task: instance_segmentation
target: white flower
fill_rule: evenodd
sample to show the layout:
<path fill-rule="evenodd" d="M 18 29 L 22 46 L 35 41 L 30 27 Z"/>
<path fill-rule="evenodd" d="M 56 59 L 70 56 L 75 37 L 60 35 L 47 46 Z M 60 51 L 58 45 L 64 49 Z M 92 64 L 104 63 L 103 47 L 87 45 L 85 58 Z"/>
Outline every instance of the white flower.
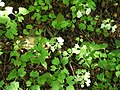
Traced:
<path fill-rule="evenodd" d="M 86 13 L 86 15 L 89 15 L 91 12 L 91 8 L 87 8 Z"/>
<path fill-rule="evenodd" d="M 0 6 L 3 7 L 5 6 L 5 3 L 3 2 L 1 2 L 1 0 L 0 1 Z"/>
<path fill-rule="evenodd" d="M 76 49 L 80 47 L 79 46 L 78 44 L 75 44 L 75 47 Z"/>
<path fill-rule="evenodd" d="M 115 31 L 117 27 L 115 24 L 112 28 L 112 32 L 116 32 Z"/>
<path fill-rule="evenodd" d="M 45 44 L 49 47 L 51 47 L 50 43 L 48 42 Z"/>
<path fill-rule="evenodd" d="M 91 81 L 89 80 L 91 79 L 87 79 L 85 83 L 86 83 L 87 87 L 90 86 Z"/>
<path fill-rule="evenodd" d="M 90 73 L 89 72 L 85 72 L 84 79 L 84 80 L 88 80 L 86 79 L 90 78 Z"/>
<path fill-rule="evenodd" d="M 62 45 L 63 45 L 64 39 L 63 39 L 60 37 L 57 38 L 59 44 Z"/>
<path fill-rule="evenodd" d="M 85 72 L 84 79 L 87 86 L 90 86 L 91 81 L 90 81 L 89 77 L 90 79 L 90 73 L 89 72 Z"/>
<path fill-rule="evenodd" d="M 83 44 L 82 49 L 86 50 L 88 48 L 86 47 L 88 46 L 84 45 Z"/>
<path fill-rule="evenodd" d="M 82 17 L 82 14 L 80 10 L 78 10 L 77 15 L 78 18 Z"/>
<path fill-rule="evenodd" d="M 84 86 L 85 85 L 81 85 L 82 89 Z"/>
<path fill-rule="evenodd" d="M 75 49 L 77 48 L 72 48 L 72 53 L 79 54 L 80 52 L 80 50 Z"/>
<path fill-rule="evenodd" d="M 52 46 L 51 49 L 53 53 L 55 51 L 55 47 Z"/>
<path fill-rule="evenodd" d="M 3 16 L 4 15 L 3 11 L 0 11 L 0 16 Z"/>
<path fill-rule="evenodd" d="M 110 30 L 111 26 L 110 24 L 106 24 L 105 28 L 109 30 Z"/>
<path fill-rule="evenodd" d="M 13 7 L 5 7 L 5 9 L 7 12 L 7 14 L 13 14 Z"/>
<path fill-rule="evenodd" d="M 102 23 L 100 28 L 104 28 L 105 26 L 106 25 Z"/>

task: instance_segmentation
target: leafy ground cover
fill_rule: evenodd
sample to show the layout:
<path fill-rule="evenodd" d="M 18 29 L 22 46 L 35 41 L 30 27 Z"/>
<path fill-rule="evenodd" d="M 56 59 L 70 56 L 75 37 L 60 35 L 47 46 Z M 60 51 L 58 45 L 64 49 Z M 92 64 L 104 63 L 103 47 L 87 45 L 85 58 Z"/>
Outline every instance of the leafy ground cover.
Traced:
<path fill-rule="evenodd" d="M 2 1 L 0 0 L 0 89 L 3 90 L 119 90 L 120 88 L 120 16 L 120 0 L 4 0 Z"/>

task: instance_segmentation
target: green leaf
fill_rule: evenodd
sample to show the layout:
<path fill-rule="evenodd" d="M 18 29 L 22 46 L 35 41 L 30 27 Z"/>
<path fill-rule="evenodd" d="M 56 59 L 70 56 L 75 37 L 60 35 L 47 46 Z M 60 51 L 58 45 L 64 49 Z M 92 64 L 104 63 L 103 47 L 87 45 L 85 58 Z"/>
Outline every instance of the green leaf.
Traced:
<path fill-rule="evenodd" d="M 62 83 L 63 83 L 66 77 L 66 73 L 62 70 L 58 75 L 58 81 Z"/>
<path fill-rule="evenodd" d="M 75 84 L 74 80 L 74 76 L 70 76 L 66 78 L 67 83 L 70 85 L 71 85 Z"/>
<path fill-rule="evenodd" d="M 54 81 L 51 83 L 52 89 L 50 90 L 60 90 L 60 83 L 58 81 Z"/>
<path fill-rule="evenodd" d="M 40 86 L 38 85 L 32 85 L 30 88 L 30 90 L 40 90 Z"/>
<path fill-rule="evenodd" d="M 87 16 L 82 16 L 81 19 L 82 20 L 85 22 L 87 21 L 87 18 L 89 22 L 89 19 L 93 18 L 91 16 L 85 17 Z M 91 20 L 90 19 L 90 21 L 91 21 Z"/>
<path fill-rule="evenodd" d="M 8 25 L 7 26 L 7 30 L 8 28 L 7 33 L 9 33 L 15 35 L 17 35 L 17 23 L 14 21 L 12 21 L 6 24 L 10 24 Z"/>
<path fill-rule="evenodd" d="M 15 82 L 11 82 L 9 86 L 8 87 L 7 85 L 5 90 L 18 90 L 19 86 L 19 82 L 13 81 Z"/>
<path fill-rule="evenodd" d="M 86 28 L 86 24 L 84 23 L 80 23 L 79 26 L 79 28 L 85 30 Z"/>
<path fill-rule="evenodd" d="M 89 21 L 93 21 L 93 17 L 92 16 L 88 16 L 87 19 Z M 86 20 L 85 18 L 84 20 Z"/>
<path fill-rule="evenodd" d="M 55 20 L 52 21 L 52 26 L 55 28 L 57 24 L 57 21 Z"/>
<path fill-rule="evenodd" d="M 36 6 L 29 6 L 29 9 L 27 9 L 31 12 L 34 11 L 35 7 Z"/>
<path fill-rule="evenodd" d="M 116 67 L 116 70 L 120 70 L 120 64 L 119 63 Z"/>
<path fill-rule="evenodd" d="M 59 59 L 55 57 L 52 61 L 52 64 L 57 65 L 61 64 L 60 63 Z"/>
<path fill-rule="evenodd" d="M 69 5 L 69 0 L 63 0 L 63 3 L 67 5 Z"/>
<path fill-rule="evenodd" d="M 101 50 L 102 49 L 106 49 L 108 46 L 108 44 L 104 43 L 100 45 Z"/>
<path fill-rule="evenodd" d="M 51 0 L 45 0 L 46 5 L 47 4 L 50 4 L 51 2 Z"/>
<path fill-rule="evenodd" d="M 29 12 L 26 8 L 20 7 L 19 8 L 19 14 L 25 15 L 29 13 Z"/>
<path fill-rule="evenodd" d="M 3 32 L 4 31 L 0 30 L 0 36 L 2 36 Z"/>
<path fill-rule="evenodd" d="M 100 54 L 100 52 L 99 51 L 95 51 L 95 53 L 93 54 L 95 58 L 99 58 Z"/>
<path fill-rule="evenodd" d="M 85 45 L 83 45 L 80 50 L 79 57 L 79 58 L 83 58 L 84 56 L 85 55 L 86 55 L 87 46 Z"/>
<path fill-rule="evenodd" d="M 31 18 L 33 19 L 36 19 L 38 22 L 40 20 L 41 16 L 40 14 L 36 12 L 36 14 L 35 12 Z"/>
<path fill-rule="evenodd" d="M 51 67 L 51 71 L 55 71 L 57 69 L 56 66 L 52 65 Z"/>
<path fill-rule="evenodd" d="M 14 70 L 10 71 L 9 76 L 8 74 L 7 80 L 12 80 L 18 77 L 17 74 L 17 70 L 16 69 L 12 69 Z"/>
<path fill-rule="evenodd" d="M 113 58 L 112 60 L 107 60 L 107 65 L 106 69 L 111 70 L 112 71 L 116 69 L 116 63 L 113 62 L 115 62 Z"/>
<path fill-rule="evenodd" d="M 61 59 L 61 63 L 64 65 L 68 64 L 68 57 L 64 57 Z"/>
<path fill-rule="evenodd" d="M 61 71 L 67 75 L 69 74 L 68 70 L 65 68 Z"/>
<path fill-rule="evenodd" d="M 29 32 L 25 29 L 23 29 L 23 34 L 28 35 L 29 35 Z"/>
<path fill-rule="evenodd" d="M 70 86 L 67 86 L 66 90 L 75 90 L 74 86 L 72 85 L 68 85 Z"/>
<path fill-rule="evenodd" d="M 94 29 L 92 25 L 88 25 L 87 30 L 90 31 L 94 31 Z"/>
<path fill-rule="evenodd" d="M 61 28 L 66 28 L 69 24 L 69 22 L 65 21 L 61 21 L 63 22 L 59 23 Z"/>
<path fill-rule="evenodd" d="M 37 78 L 37 81 L 39 85 L 44 85 L 46 81 L 46 78 L 48 78 L 44 75 L 40 76 Z"/>
<path fill-rule="evenodd" d="M 98 34 L 102 33 L 101 29 L 99 28 L 97 28 L 96 31 Z"/>
<path fill-rule="evenodd" d="M 0 61 L 0 64 L 2 64 L 2 61 Z"/>
<path fill-rule="evenodd" d="M 47 68 L 47 64 L 44 59 L 46 58 L 42 59 L 44 60 L 40 60 L 43 61 L 41 63 L 46 70 Z"/>
<path fill-rule="evenodd" d="M 48 6 L 45 6 L 41 8 L 44 10 L 48 10 Z"/>
<path fill-rule="evenodd" d="M 41 21 L 44 22 L 48 20 L 48 16 L 46 15 L 42 15 Z"/>
<path fill-rule="evenodd" d="M 102 73 L 98 74 L 97 75 L 97 79 L 103 82 L 106 81 L 104 77 L 104 74 Z"/>
<path fill-rule="evenodd" d="M 28 29 L 32 29 L 34 27 L 30 24 L 29 24 L 25 27 Z"/>
<path fill-rule="evenodd" d="M 18 16 L 18 21 L 21 22 L 25 19 L 24 18 L 23 16 Z"/>
<path fill-rule="evenodd" d="M 105 69 L 107 65 L 107 61 L 105 60 L 100 60 L 98 63 L 99 67 L 104 68 Z"/>
<path fill-rule="evenodd" d="M 21 67 L 22 68 L 18 69 L 18 74 L 20 77 L 24 77 L 26 73 L 27 72 L 23 70 L 25 69 Z"/>
<path fill-rule="evenodd" d="M 30 52 L 26 52 L 26 53 L 22 55 L 20 59 L 24 62 L 26 62 L 30 59 L 29 58 L 33 57 L 33 52 L 32 51 Z"/>
<path fill-rule="evenodd" d="M 92 57 L 88 57 L 86 60 L 86 62 L 88 65 L 89 67 L 92 63 L 92 59 L 94 59 Z"/>
<path fill-rule="evenodd" d="M 93 10 L 95 10 L 96 6 L 96 5 L 92 0 L 88 0 L 86 4 L 89 5 L 87 6 Z"/>
<path fill-rule="evenodd" d="M 93 19 L 90 23 L 92 24 L 90 25 L 96 25 L 96 21 L 94 20 Z"/>
<path fill-rule="evenodd" d="M 62 55 L 65 56 L 69 55 L 68 54 L 67 51 L 63 51 Z"/>
<path fill-rule="evenodd" d="M 116 48 L 120 48 L 120 40 L 115 39 L 117 40 L 115 40 Z"/>
<path fill-rule="evenodd" d="M 120 71 L 118 71 L 114 74 L 118 77 L 120 77 Z"/>
<path fill-rule="evenodd" d="M 13 56 L 19 57 L 20 55 L 21 54 L 16 51 L 12 51 L 10 54 L 11 58 Z"/>
<path fill-rule="evenodd" d="M 10 18 L 6 15 L 4 16 L 0 16 L 0 23 L 5 24 L 9 21 L 10 21 Z"/>
<path fill-rule="evenodd" d="M 13 81 L 15 82 L 10 83 L 11 86 L 12 84 L 15 88 L 19 88 L 19 82 Z"/>
<path fill-rule="evenodd" d="M 73 6 L 69 9 L 73 10 L 71 11 L 74 12 L 77 10 L 75 6 Z"/>
<path fill-rule="evenodd" d="M 59 12 L 57 15 L 57 18 L 55 20 L 59 23 L 65 20 L 64 15 L 63 17 L 62 13 Z"/>
<path fill-rule="evenodd" d="M 32 82 L 31 81 L 27 81 L 26 83 L 27 87 L 31 86 Z"/>
<path fill-rule="evenodd" d="M 2 79 L 0 82 L 0 88 L 2 88 L 4 84 L 4 81 Z"/>
<path fill-rule="evenodd" d="M 11 59 L 11 61 L 14 65 L 19 67 L 22 63 L 21 61 L 15 59 Z"/>
<path fill-rule="evenodd" d="M 30 76 L 34 78 L 35 78 L 39 76 L 39 72 L 37 71 L 33 71 L 33 69 L 30 73 Z"/>
<path fill-rule="evenodd" d="M 49 17 L 52 19 L 56 18 L 56 16 L 53 12 L 49 14 Z"/>

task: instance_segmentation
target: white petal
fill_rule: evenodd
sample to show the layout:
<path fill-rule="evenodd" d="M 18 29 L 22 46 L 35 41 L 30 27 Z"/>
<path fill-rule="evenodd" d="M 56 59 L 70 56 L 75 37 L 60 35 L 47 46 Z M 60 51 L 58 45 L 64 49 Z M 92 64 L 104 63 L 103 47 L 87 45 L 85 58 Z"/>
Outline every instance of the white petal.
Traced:
<path fill-rule="evenodd" d="M 59 43 L 59 44 L 63 45 L 64 39 L 63 39 L 60 37 L 57 38 L 57 39 Z"/>
<path fill-rule="evenodd" d="M 82 12 L 81 14 L 80 10 L 78 10 L 77 15 L 78 18 L 82 17 Z"/>
<path fill-rule="evenodd" d="M 13 12 L 13 7 L 5 7 L 5 11 L 6 10 L 8 14 L 12 14 Z"/>
<path fill-rule="evenodd" d="M 5 3 L 4 2 L 0 2 L 0 6 L 3 7 L 5 6 Z"/>
<path fill-rule="evenodd" d="M 79 46 L 78 44 L 75 44 L 75 47 L 76 49 L 80 47 Z"/>

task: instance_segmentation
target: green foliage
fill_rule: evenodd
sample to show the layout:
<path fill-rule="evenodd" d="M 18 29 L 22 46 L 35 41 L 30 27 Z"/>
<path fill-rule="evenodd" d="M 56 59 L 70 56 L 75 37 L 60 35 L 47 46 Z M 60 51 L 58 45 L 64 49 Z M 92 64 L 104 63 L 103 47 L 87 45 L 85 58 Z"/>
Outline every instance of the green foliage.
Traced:
<path fill-rule="evenodd" d="M 17 89 L 21 90 L 23 89 L 19 88 L 19 82 L 13 81 L 15 82 L 11 82 L 10 85 L 7 85 L 5 90 L 19 90 Z"/>
<path fill-rule="evenodd" d="M 110 19 L 101 20 L 101 16 L 94 16 L 90 13 L 96 9 L 95 0 L 56 0 L 58 1 L 50 0 L 33 0 L 35 1 L 27 0 L 32 2 L 28 9 L 23 7 L 19 7 L 16 13 L 11 12 L 15 17 L 15 19 L 11 19 L 7 10 L 0 10 L 0 38 L 1 36 L 0 43 L 0 67 L 5 66 L 5 68 L 0 70 L 0 75 L 5 74 L 4 78 L 0 81 L 0 89 L 7 90 L 22 90 L 26 89 L 31 90 L 37 90 L 46 89 L 47 87 L 51 90 L 74 90 L 79 87 L 79 89 L 87 89 L 90 87 L 94 90 L 119 90 L 120 76 L 120 40 L 116 38 L 113 48 L 114 49 L 110 49 L 110 45 L 106 42 L 103 43 L 92 39 L 98 37 L 102 35 L 102 37 L 107 38 L 111 32 L 113 34 L 116 30 L 117 26 L 115 25 L 115 21 Z M 66 33 L 70 33 L 70 37 L 74 40 L 74 33 L 72 37 L 72 32 L 76 32 L 76 30 L 84 35 L 79 35 L 79 33 L 75 36 L 76 40 L 72 45 L 72 40 L 70 44 L 71 44 L 70 48 L 66 47 L 66 41 L 68 38 L 67 36 L 62 38 L 60 33 L 66 35 Z M 67 9 L 69 12 L 64 12 L 60 9 L 59 11 L 58 7 Z M 24 20 L 31 21 L 24 24 Z M 29 19 L 25 18 L 25 15 L 29 17 Z M 6 69 L 6 73 L 3 73 Z M 12 6 L 8 8 L 13 8 Z M 5 39 L 3 42 L 2 39 Z"/>

